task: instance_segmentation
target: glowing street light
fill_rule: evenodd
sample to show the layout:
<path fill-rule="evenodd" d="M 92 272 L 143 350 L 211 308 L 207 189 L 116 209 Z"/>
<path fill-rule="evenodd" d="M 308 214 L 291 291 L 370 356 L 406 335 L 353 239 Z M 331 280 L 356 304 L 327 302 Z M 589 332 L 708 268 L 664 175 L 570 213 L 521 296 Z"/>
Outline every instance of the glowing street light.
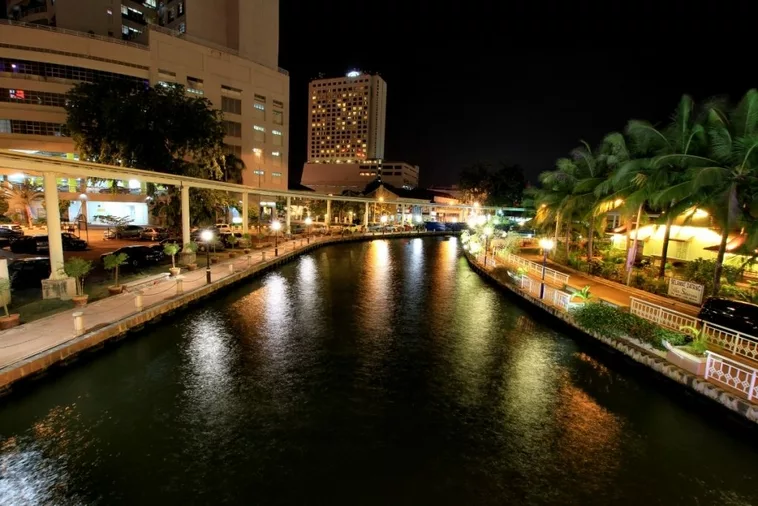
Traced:
<path fill-rule="evenodd" d="M 275 256 L 278 256 L 278 233 L 281 228 L 281 223 L 277 220 L 273 220 L 271 224 L 271 229 L 274 230 L 275 240 Z"/>
<path fill-rule="evenodd" d="M 210 254 L 210 244 L 213 240 L 214 236 L 213 231 L 206 229 L 201 232 L 201 241 L 205 242 L 206 256 L 206 280 L 207 284 L 211 284 Z"/>
<path fill-rule="evenodd" d="M 542 271 L 540 295 L 540 299 L 542 299 L 544 295 L 545 278 L 547 257 L 548 253 L 554 246 L 554 242 L 552 239 L 544 238 L 539 241 L 539 245 L 543 250 L 543 260 Z"/>
<path fill-rule="evenodd" d="M 309 245 L 310 237 L 310 228 L 312 224 L 312 220 L 310 216 L 309 216 L 305 218 L 306 232 L 307 242 Z"/>

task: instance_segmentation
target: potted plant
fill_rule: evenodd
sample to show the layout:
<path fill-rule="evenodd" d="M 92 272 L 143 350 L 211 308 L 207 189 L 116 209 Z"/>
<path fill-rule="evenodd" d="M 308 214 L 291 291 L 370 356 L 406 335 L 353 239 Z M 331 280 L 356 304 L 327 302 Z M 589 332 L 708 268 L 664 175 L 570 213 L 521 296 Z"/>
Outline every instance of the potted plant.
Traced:
<path fill-rule="evenodd" d="M 0 330 L 5 330 L 19 325 L 20 321 L 20 314 L 9 314 L 7 305 L 10 299 L 11 281 L 7 278 L 0 278 L 0 297 L 2 297 L 2 303 L 5 315 L 4 317 L 0 317 Z"/>
<path fill-rule="evenodd" d="M 114 271 L 114 285 L 108 287 L 108 290 L 111 295 L 121 294 L 123 290 L 123 286 L 119 285 L 119 267 L 127 263 L 128 255 L 124 253 L 112 254 L 105 256 L 103 260 L 105 269 Z"/>
<path fill-rule="evenodd" d="M 667 350 L 666 359 L 670 362 L 697 376 L 703 376 L 705 372 L 706 362 L 705 352 L 707 351 L 707 337 L 704 331 L 691 326 L 682 326 L 679 330 L 693 339 L 689 343 L 682 345 L 684 341 L 684 335 L 680 342 L 674 342 L 672 337 L 662 342 Z"/>
<path fill-rule="evenodd" d="M 196 254 L 198 250 L 198 245 L 195 241 L 184 244 L 183 251 L 189 254 L 188 256 L 194 260 L 191 262 L 187 263 L 186 262 L 185 266 L 189 271 L 193 271 L 197 269 L 197 264 L 195 260 L 196 258 Z"/>
<path fill-rule="evenodd" d="M 249 254 L 251 250 L 250 249 L 252 242 L 252 238 L 250 234 L 249 233 L 247 234 L 243 234 L 242 238 L 243 242 L 244 252 L 245 254 Z"/>
<path fill-rule="evenodd" d="M 228 238 L 226 240 L 227 244 L 229 245 L 231 249 L 234 249 L 239 240 L 234 234 L 230 234 Z M 230 251 L 229 253 L 229 257 L 231 258 L 235 258 L 238 254 L 234 251 Z"/>
<path fill-rule="evenodd" d="M 170 270 L 171 276 L 175 277 L 179 275 L 181 271 L 180 268 L 176 268 L 175 257 L 180 249 L 179 245 L 175 243 L 167 243 L 164 247 L 164 253 L 171 257 L 172 267 L 168 270 Z"/>
<path fill-rule="evenodd" d="M 592 299 L 592 295 L 590 292 L 590 286 L 586 285 L 581 289 L 572 293 L 571 298 L 569 302 L 569 307 L 575 307 L 584 304 L 588 302 Z M 578 302 L 574 302 L 574 299 L 578 299 Z"/>
<path fill-rule="evenodd" d="M 79 257 L 74 257 L 64 263 L 63 271 L 68 276 L 75 279 L 76 294 L 72 299 L 76 307 L 82 307 L 86 305 L 88 300 L 88 295 L 84 293 L 84 280 L 91 271 L 93 267 L 92 262 Z"/>

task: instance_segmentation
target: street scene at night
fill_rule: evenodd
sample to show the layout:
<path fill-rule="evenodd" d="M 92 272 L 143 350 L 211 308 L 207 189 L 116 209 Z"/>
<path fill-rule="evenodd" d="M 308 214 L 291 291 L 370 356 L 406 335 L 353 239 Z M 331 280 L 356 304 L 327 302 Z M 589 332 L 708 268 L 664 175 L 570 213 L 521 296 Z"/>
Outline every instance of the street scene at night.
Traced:
<path fill-rule="evenodd" d="M 749 505 L 758 504 L 758 83 L 748 52 L 756 8 L 746 5 L 700 7 L 646 2 L 632 4 L 476 2 L 451 8 L 426 3 L 264 0 L 4 0 L 0 10 L 0 505 L 241 504 L 268 505 Z"/>

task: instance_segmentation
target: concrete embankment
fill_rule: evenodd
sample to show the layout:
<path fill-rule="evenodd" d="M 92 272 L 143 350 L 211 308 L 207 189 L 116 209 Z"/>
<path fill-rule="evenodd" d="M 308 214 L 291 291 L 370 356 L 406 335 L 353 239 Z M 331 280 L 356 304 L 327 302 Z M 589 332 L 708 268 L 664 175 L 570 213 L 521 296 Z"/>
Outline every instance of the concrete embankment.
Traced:
<path fill-rule="evenodd" d="M 222 278 L 215 273 L 227 267 L 223 265 L 214 266 L 214 281 L 210 284 L 205 283 L 205 273 L 196 271 L 197 283 L 185 283 L 183 293 L 177 293 L 173 282 L 165 282 L 158 285 L 164 291 L 169 291 L 169 298 L 155 298 L 156 302 L 141 308 L 134 308 L 134 295 L 121 296 L 125 302 L 110 311 L 104 303 L 119 300 L 114 298 L 91 304 L 87 310 L 104 309 L 88 320 L 81 335 L 75 335 L 70 311 L 13 329 L 20 346 L 28 346 L 28 341 L 44 342 L 47 336 L 35 337 L 35 332 L 46 334 L 58 333 L 55 339 L 49 338 L 50 347 L 39 346 L 25 354 L 21 353 L 7 361 L 0 371 L 0 393 L 9 392 L 12 385 L 45 372 L 51 368 L 70 363 L 84 352 L 98 349 L 107 343 L 120 339 L 130 332 L 139 331 L 144 325 L 181 310 L 217 292 L 243 281 L 260 275 L 317 248 L 340 243 L 387 239 L 408 238 L 451 235 L 447 233 L 424 232 L 420 233 L 395 233 L 384 235 L 358 235 L 320 238 L 301 246 L 281 244 L 279 248 L 280 255 L 275 258 L 271 250 L 267 260 L 254 263 L 237 260 L 236 267 L 227 269 Z M 0 346 L 4 346 L 7 351 L 14 346 L 8 337 L 0 333 Z"/>
<path fill-rule="evenodd" d="M 472 269 L 502 289 L 515 295 L 532 305 L 560 320 L 574 330 L 598 341 L 622 354 L 635 362 L 659 374 L 661 379 L 668 378 L 688 391 L 694 392 L 704 400 L 716 403 L 754 424 L 758 424 L 758 406 L 718 386 L 692 374 L 649 351 L 630 342 L 609 338 L 586 330 L 578 326 L 573 320 L 569 314 L 538 299 L 499 279 L 483 267 L 467 252 L 466 257 Z"/>

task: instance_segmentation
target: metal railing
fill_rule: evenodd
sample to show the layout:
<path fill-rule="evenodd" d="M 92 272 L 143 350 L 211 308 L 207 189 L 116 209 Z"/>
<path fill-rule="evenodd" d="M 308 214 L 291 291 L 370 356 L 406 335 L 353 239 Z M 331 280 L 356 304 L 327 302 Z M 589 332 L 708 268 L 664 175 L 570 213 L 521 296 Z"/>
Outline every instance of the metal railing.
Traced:
<path fill-rule="evenodd" d="M 738 391 L 746 395 L 748 400 L 751 401 L 758 396 L 758 385 L 756 381 L 758 377 L 758 369 L 756 369 L 709 351 L 707 354 L 705 373 L 705 379 L 720 383 Z"/>
<path fill-rule="evenodd" d="M 694 317 L 654 304 L 638 299 L 634 297 L 630 297 L 631 300 L 630 313 L 655 323 L 663 327 L 678 331 L 684 326 L 697 327 L 698 319 Z"/>
<path fill-rule="evenodd" d="M 540 296 L 540 288 L 541 282 L 535 280 L 527 276 L 521 276 L 521 280 L 520 285 L 521 289 L 534 297 L 539 298 Z"/>
<path fill-rule="evenodd" d="M 507 253 L 501 257 L 504 257 L 505 262 L 526 269 L 528 272 L 538 276 L 541 278 L 543 273 L 543 267 L 541 264 L 527 260 L 511 253 Z M 544 267 L 545 280 L 556 284 L 563 285 L 567 284 L 570 276 L 550 268 Z"/>
<path fill-rule="evenodd" d="M 737 355 L 744 356 L 753 360 L 758 360 L 758 338 L 709 322 L 664 307 L 631 297 L 630 313 L 670 329 L 678 331 L 685 326 L 692 327 L 700 330 L 705 334 L 707 342 Z"/>
<path fill-rule="evenodd" d="M 543 301 L 568 312 L 571 295 L 562 291 L 545 284 L 543 295 Z"/>

